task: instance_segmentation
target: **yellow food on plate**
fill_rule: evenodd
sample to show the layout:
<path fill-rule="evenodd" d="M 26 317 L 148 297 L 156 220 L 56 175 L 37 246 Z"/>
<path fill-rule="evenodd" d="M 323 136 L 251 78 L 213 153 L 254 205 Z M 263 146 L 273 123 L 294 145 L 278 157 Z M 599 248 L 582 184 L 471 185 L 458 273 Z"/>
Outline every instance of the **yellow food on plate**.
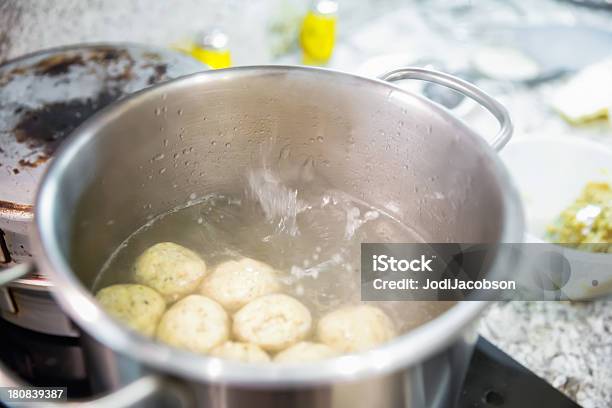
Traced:
<path fill-rule="evenodd" d="M 612 253 L 612 187 L 606 182 L 591 182 L 586 185 L 578 199 L 560 214 L 556 222 L 547 228 L 547 238 L 552 242 L 567 245 L 580 250 L 595 252 Z"/>

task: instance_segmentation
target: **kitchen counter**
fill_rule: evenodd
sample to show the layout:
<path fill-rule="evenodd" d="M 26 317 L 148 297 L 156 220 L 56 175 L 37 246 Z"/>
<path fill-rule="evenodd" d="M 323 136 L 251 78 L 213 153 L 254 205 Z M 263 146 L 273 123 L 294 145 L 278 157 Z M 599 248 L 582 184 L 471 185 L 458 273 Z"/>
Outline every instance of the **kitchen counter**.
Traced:
<path fill-rule="evenodd" d="M 599 408 L 612 406 L 612 301 L 600 301 L 579 303 L 559 302 L 525 302 L 515 301 L 494 304 L 486 313 L 480 324 L 479 330 L 482 335 L 537 375 L 543 378 L 585 408 Z"/>

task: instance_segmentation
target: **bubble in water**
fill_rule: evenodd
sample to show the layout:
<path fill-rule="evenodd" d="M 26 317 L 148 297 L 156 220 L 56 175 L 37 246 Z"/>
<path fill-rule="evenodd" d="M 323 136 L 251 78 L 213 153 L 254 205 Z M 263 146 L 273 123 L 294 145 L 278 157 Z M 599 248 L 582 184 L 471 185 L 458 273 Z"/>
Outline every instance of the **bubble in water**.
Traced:
<path fill-rule="evenodd" d="M 318 142 L 323 142 L 324 140 L 325 139 L 321 136 L 318 136 L 317 139 Z"/>
<path fill-rule="evenodd" d="M 212 146 L 215 146 L 217 142 L 214 140 L 212 140 L 211 143 Z"/>
<path fill-rule="evenodd" d="M 161 114 L 161 107 L 160 109 L 159 107 L 155 109 L 154 112 L 156 116 L 162 115 Z"/>
<path fill-rule="evenodd" d="M 183 111 L 182 109 L 178 109 L 177 111 L 177 115 L 180 116 L 182 116 L 183 112 Z"/>
<path fill-rule="evenodd" d="M 163 168 L 159 170 L 159 173 L 160 175 L 165 173 L 166 172 L 166 168 Z"/>
<path fill-rule="evenodd" d="M 225 148 L 228 149 L 231 147 L 231 143 L 229 142 L 228 141 L 225 145 Z"/>
<path fill-rule="evenodd" d="M 166 157 L 165 156 L 163 153 L 161 153 L 157 155 L 152 159 L 156 161 L 162 160 Z"/>

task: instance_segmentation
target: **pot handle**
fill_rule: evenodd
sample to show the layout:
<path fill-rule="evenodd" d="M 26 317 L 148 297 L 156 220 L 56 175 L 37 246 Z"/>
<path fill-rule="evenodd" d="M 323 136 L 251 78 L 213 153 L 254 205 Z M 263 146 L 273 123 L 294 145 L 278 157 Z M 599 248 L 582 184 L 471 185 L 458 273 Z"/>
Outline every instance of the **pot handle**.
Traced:
<path fill-rule="evenodd" d="M 384 81 L 393 82 L 408 79 L 415 79 L 430 82 L 450 88 L 474 100 L 490 112 L 500 122 L 500 128 L 497 134 L 491 143 L 492 148 L 498 151 L 502 149 L 511 138 L 513 131 L 513 126 L 508 112 L 505 107 L 493 98 L 476 86 L 466 81 L 454 76 L 438 71 L 416 67 L 407 67 L 394 70 L 378 77 Z"/>
<path fill-rule="evenodd" d="M 90 399 L 74 400 L 66 402 L 45 402 L 44 406 L 51 408 L 129 408 L 141 403 L 145 406 L 150 406 L 147 402 L 152 396 L 162 395 L 165 397 L 164 401 L 168 402 L 172 406 L 180 407 L 193 406 L 193 401 L 184 386 L 174 380 L 167 379 L 157 374 L 150 374 L 134 381 L 108 394 L 98 397 L 94 397 Z M 19 388 L 30 386 L 14 376 L 6 366 L 0 362 L 0 387 L 14 387 Z M 0 401 L 10 408 L 23 406 L 23 403 L 15 403 L 13 404 L 9 401 Z"/>
<path fill-rule="evenodd" d="M 21 264 L 18 264 L 14 266 L 7 268 L 0 269 L 0 287 L 1 287 L 13 281 L 21 278 L 35 270 L 35 265 L 32 263 L 25 263 Z"/>

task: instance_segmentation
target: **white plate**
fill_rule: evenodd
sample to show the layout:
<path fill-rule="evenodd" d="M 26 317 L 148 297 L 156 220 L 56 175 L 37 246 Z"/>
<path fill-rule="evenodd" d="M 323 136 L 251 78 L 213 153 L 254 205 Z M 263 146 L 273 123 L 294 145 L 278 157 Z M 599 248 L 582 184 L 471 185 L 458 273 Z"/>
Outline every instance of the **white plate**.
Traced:
<path fill-rule="evenodd" d="M 589 181 L 604 181 L 612 184 L 612 149 L 602 144 L 567 136 L 557 137 L 536 137 L 514 140 L 506 146 L 500 155 L 509 170 L 522 197 L 527 223 L 526 242 L 543 242 L 547 225 L 551 224 L 565 208 L 572 204 Z M 563 249 L 563 253 L 571 263 L 572 273 L 570 280 L 562 290 L 572 299 L 582 299 L 612 293 L 612 255 L 604 254 L 593 254 L 575 250 Z"/>

